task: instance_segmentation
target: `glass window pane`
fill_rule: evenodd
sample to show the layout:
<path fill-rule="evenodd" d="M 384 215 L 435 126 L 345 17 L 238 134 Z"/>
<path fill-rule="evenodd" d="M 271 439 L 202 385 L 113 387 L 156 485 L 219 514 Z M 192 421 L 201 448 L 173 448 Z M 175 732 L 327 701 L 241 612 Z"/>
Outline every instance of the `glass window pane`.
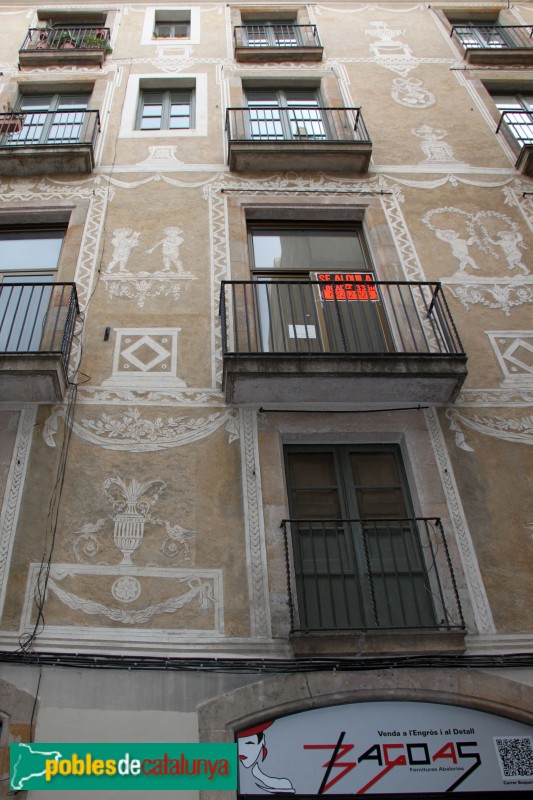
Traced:
<path fill-rule="evenodd" d="M 252 232 L 254 267 L 258 269 L 270 269 L 317 271 L 344 271 L 348 272 L 358 269 L 366 269 L 366 265 L 360 239 L 356 231 L 290 231 L 278 232 L 257 230 Z"/>
<path fill-rule="evenodd" d="M 65 231 L 59 230 L 30 231 L 12 231 L 0 232 L 0 271 L 53 269 L 57 268 Z"/>

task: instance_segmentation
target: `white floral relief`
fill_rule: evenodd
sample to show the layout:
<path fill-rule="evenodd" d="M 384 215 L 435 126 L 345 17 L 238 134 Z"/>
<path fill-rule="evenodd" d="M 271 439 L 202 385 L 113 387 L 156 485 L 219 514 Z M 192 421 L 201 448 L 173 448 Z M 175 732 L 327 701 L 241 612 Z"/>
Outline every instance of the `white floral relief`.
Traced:
<path fill-rule="evenodd" d="M 529 415 L 520 418 L 508 417 L 502 415 L 484 416 L 478 414 L 468 415 L 463 414 L 455 409 L 449 409 L 446 413 L 450 423 L 450 429 L 454 432 L 456 446 L 464 450 L 473 451 L 472 447 L 467 443 L 461 425 L 476 431 L 482 434 L 512 442 L 529 445 L 533 445 L 533 416 Z"/>
<path fill-rule="evenodd" d="M 210 435 L 225 425 L 231 443 L 239 438 L 238 421 L 233 411 L 216 412 L 205 417 L 190 417 L 184 416 L 164 418 L 160 416 L 150 418 L 143 416 L 138 408 L 134 407 L 124 412 L 104 413 L 97 419 L 83 419 L 79 422 L 71 422 L 73 432 L 82 439 L 106 449 L 139 452 L 156 451 L 188 444 Z M 48 446 L 55 447 L 55 438 L 58 428 L 58 420 L 65 416 L 65 405 L 56 405 L 43 426 L 43 438 Z"/>
<path fill-rule="evenodd" d="M 158 617 L 180 613 L 176 619 L 179 623 L 179 628 L 164 628 L 167 633 L 178 631 L 223 633 L 221 574 L 216 570 L 173 569 L 148 571 L 141 568 L 132 568 L 132 574 L 120 575 L 111 567 L 61 564 L 52 564 L 47 580 L 37 564 L 31 564 L 28 582 L 28 598 L 38 590 L 42 593 L 46 591 L 47 600 L 55 599 L 73 611 L 78 611 L 88 616 L 100 616 L 118 624 L 131 627 L 143 625 Z M 169 596 L 161 600 L 139 607 L 143 584 L 155 579 L 163 586 Z M 85 585 L 98 585 L 97 599 L 79 595 L 80 577 Z M 64 611 L 61 615 L 59 627 L 54 626 L 54 617 L 49 607 L 47 620 L 51 619 L 48 629 L 63 632 L 72 627 L 65 623 Z M 32 628 L 32 603 L 26 602 L 23 617 L 23 624 L 26 629 Z M 102 586 L 109 586 L 110 602 L 106 602 Z M 93 628 L 93 635 L 98 635 L 100 628 Z M 111 597 L 121 605 L 112 606 Z M 74 626 L 73 630 L 79 633 L 79 626 Z M 204 621 L 200 629 L 197 623 Z M 109 579 L 114 579 L 110 586 Z"/>
<path fill-rule="evenodd" d="M 434 94 L 424 86 L 421 80 L 412 78 L 395 78 L 392 83 L 391 95 L 393 100 L 397 103 L 406 107 L 414 109 L 425 109 L 430 107 L 435 104 L 436 98 Z"/>

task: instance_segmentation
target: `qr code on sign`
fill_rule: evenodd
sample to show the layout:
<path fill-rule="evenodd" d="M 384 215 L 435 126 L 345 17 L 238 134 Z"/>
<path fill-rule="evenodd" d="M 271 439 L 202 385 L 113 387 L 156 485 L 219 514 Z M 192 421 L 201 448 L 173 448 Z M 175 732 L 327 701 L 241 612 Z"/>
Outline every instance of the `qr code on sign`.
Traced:
<path fill-rule="evenodd" d="M 533 777 L 533 740 L 529 737 L 500 737 L 494 739 L 495 744 L 500 762 L 500 766 L 503 776 L 509 778 Z"/>

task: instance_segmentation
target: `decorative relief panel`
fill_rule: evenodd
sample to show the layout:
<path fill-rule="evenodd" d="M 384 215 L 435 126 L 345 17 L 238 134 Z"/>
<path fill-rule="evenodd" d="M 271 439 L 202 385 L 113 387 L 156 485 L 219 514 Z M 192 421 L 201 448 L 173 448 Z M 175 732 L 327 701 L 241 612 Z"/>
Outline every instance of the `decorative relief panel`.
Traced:
<path fill-rule="evenodd" d="M 116 336 L 112 377 L 103 381 L 102 386 L 113 386 L 146 388 L 151 385 L 158 388 L 177 387 L 185 387 L 185 383 L 177 374 L 179 328 L 142 329 L 138 328 L 118 328 L 114 331 Z"/>
<path fill-rule="evenodd" d="M 435 104 L 436 98 L 434 94 L 424 86 L 421 80 L 412 78 L 397 78 L 392 81 L 391 95 L 393 100 L 399 104 L 412 109 L 425 109 L 430 107 Z"/>
<path fill-rule="evenodd" d="M 458 163 L 454 156 L 452 147 L 448 143 L 443 141 L 444 137 L 448 135 L 444 129 L 434 128 L 428 125 L 424 125 L 419 128 L 412 129 L 413 134 L 423 140 L 421 143 L 422 150 L 426 157 L 424 163 L 428 162 L 437 163 Z"/>
<path fill-rule="evenodd" d="M 116 562 L 121 555 L 120 566 L 131 565 L 134 554 L 142 548 L 144 561 L 155 565 L 170 564 L 194 564 L 194 550 L 193 545 L 196 533 L 176 523 L 154 516 L 151 510 L 167 487 L 167 483 L 157 479 L 142 482 L 135 479 L 124 480 L 118 474 L 104 481 L 102 491 L 113 508 L 114 513 L 82 526 L 79 530 L 69 533 L 72 543 L 73 555 L 79 563 L 104 565 Z M 145 541 L 145 525 L 152 526 L 152 535 Z"/>
<path fill-rule="evenodd" d="M 103 279 L 111 297 L 124 297 L 135 300 L 141 309 L 144 305 L 147 299 L 162 296 L 170 296 L 175 300 L 179 299 L 184 287 L 186 291 L 191 280 L 197 280 L 196 276 L 184 269 L 180 256 L 180 248 L 183 243 L 182 228 L 171 227 L 164 229 L 164 237 L 144 252 L 151 257 L 155 252 L 161 263 L 159 269 L 133 269 L 128 267 L 132 251 L 139 246 L 141 234 L 129 228 L 119 228 L 115 230 L 112 238 L 113 252 L 112 258 L 103 274 Z M 189 282 L 183 287 L 183 280 Z"/>
<path fill-rule="evenodd" d="M 488 337 L 504 376 L 502 387 L 533 387 L 533 331 L 485 331 Z"/>
<path fill-rule="evenodd" d="M 366 35 L 380 40 L 369 45 L 374 55 L 378 64 L 405 77 L 418 66 L 418 61 L 413 57 L 412 52 L 408 44 L 397 40 L 406 31 L 400 28 L 394 29 L 384 21 L 371 21 L 372 28 L 366 29 Z"/>
<path fill-rule="evenodd" d="M 141 568 L 136 566 L 114 567 L 62 564 L 52 564 L 46 587 L 46 630 L 48 635 L 58 634 L 65 638 L 70 629 L 73 636 L 83 638 L 91 634 L 103 639 L 102 632 L 111 623 L 131 627 L 144 625 L 152 628 L 156 625 L 164 626 L 167 641 L 173 632 L 166 633 L 173 625 L 185 632 L 187 636 L 224 635 L 222 608 L 222 578 L 220 570 L 168 569 Z M 24 630 L 32 630 L 34 605 L 32 599 L 36 591 L 41 564 L 31 564 L 22 621 Z M 95 626 L 87 628 L 87 617 L 95 618 Z M 116 626 L 110 638 L 117 638 Z M 67 621 L 65 608 L 71 610 Z M 142 641 L 142 632 L 135 637 Z M 174 621 L 167 618 L 174 614 Z"/>
<path fill-rule="evenodd" d="M 206 417 L 202 416 L 181 416 L 164 418 L 152 410 L 142 413 L 136 406 L 123 411 L 119 410 L 114 413 L 101 412 L 100 416 L 83 418 L 80 422 L 72 421 L 72 430 L 79 438 L 109 450 L 119 450 L 133 452 L 151 452 L 184 445 L 204 438 L 225 425 L 229 444 L 239 437 L 239 426 L 234 411 L 215 412 Z M 57 433 L 59 419 L 65 416 L 65 405 L 56 405 L 43 426 L 43 438 L 48 446 L 55 447 L 55 437 Z"/>

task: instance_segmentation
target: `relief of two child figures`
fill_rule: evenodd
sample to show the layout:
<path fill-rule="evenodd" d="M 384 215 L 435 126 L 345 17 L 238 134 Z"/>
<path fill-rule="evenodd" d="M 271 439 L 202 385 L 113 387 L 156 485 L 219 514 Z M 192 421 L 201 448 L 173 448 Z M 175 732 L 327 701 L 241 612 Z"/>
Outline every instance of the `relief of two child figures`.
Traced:
<path fill-rule="evenodd" d="M 193 277 L 183 271 L 183 266 L 179 256 L 181 246 L 183 242 L 183 230 L 175 226 L 164 229 L 164 237 L 145 253 L 151 254 L 160 246 L 163 265 L 161 272 L 177 274 L 183 277 Z M 130 229 L 120 228 L 115 230 L 112 239 L 113 255 L 106 271 L 110 274 L 118 265 L 118 273 L 127 272 L 126 267 L 132 250 L 139 245 L 139 239 L 141 234 Z"/>

